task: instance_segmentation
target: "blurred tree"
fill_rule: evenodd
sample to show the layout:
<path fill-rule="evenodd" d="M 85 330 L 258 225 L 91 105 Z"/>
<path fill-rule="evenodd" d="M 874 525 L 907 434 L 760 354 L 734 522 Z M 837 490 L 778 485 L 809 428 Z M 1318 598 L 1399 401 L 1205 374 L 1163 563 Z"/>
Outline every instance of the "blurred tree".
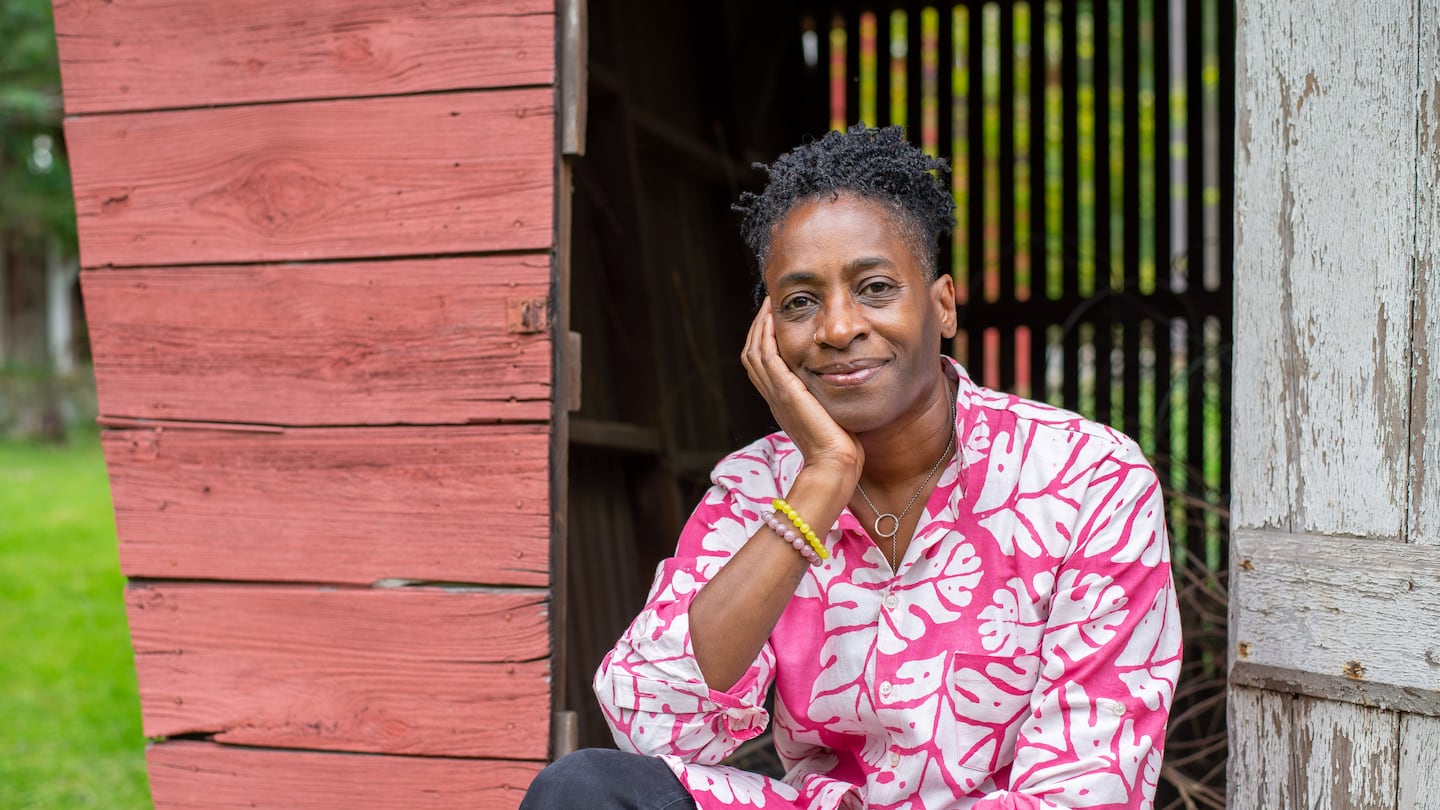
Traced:
<path fill-rule="evenodd" d="M 63 252 L 74 256 L 76 236 L 69 168 L 63 141 L 61 84 L 50 0 L 5 0 L 0 5 L 0 250 L 15 253 L 43 253 L 57 242 Z"/>
<path fill-rule="evenodd" d="M 62 438 L 67 426 L 83 418 L 78 404 L 93 399 L 89 370 L 73 374 L 75 360 L 84 360 L 86 345 L 76 278 L 76 231 L 70 173 L 62 127 L 63 108 L 57 48 L 50 0 L 0 0 L 0 433 Z"/>

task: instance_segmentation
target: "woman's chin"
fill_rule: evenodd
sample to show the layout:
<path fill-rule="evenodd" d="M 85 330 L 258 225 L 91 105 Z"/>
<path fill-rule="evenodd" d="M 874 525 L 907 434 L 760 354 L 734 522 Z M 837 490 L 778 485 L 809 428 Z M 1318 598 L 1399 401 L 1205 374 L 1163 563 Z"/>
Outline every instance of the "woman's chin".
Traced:
<path fill-rule="evenodd" d="M 887 422 L 881 414 L 876 413 L 874 407 L 859 407 L 862 403 L 834 403 L 821 401 L 827 411 L 840 427 L 853 435 L 859 435 L 877 430 L 886 426 Z"/>

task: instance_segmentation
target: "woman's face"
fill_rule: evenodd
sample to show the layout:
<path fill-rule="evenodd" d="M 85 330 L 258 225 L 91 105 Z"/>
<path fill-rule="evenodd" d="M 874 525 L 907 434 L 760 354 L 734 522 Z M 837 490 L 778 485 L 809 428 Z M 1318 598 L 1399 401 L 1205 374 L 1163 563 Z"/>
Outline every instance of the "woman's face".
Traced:
<path fill-rule="evenodd" d="M 842 427 L 857 435 L 919 416 L 938 381 L 940 338 L 954 336 L 956 320 L 953 281 L 947 274 L 929 282 L 921 257 L 913 253 L 902 224 L 885 205 L 845 192 L 837 198 L 823 197 L 799 202 L 775 227 L 765 268 L 765 283 L 771 301 L 779 354 Z"/>

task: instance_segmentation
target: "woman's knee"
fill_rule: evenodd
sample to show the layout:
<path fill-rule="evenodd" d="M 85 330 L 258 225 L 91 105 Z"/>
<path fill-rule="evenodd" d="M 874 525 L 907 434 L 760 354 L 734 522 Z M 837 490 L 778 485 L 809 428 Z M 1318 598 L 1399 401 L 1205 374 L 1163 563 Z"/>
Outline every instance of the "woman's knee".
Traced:
<path fill-rule="evenodd" d="M 579 749 L 546 766 L 531 784 L 528 795 L 554 793 L 560 794 L 569 793 L 574 796 L 576 791 L 583 791 L 582 796 L 606 782 L 606 770 L 605 761 L 622 752 L 605 749 Z"/>
<path fill-rule="evenodd" d="M 542 770 L 531 784 L 521 806 L 521 810 L 546 810 L 575 807 L 578 801 L 589 807 L 632 807 L 648 805 L 651 800 L 663 800 L 666 793 L 677 793 L 682 797 L 686 795 L 667 767 L 660 760 L 618 750 L 594 748 L 578 750 L 552 763 Z"/>

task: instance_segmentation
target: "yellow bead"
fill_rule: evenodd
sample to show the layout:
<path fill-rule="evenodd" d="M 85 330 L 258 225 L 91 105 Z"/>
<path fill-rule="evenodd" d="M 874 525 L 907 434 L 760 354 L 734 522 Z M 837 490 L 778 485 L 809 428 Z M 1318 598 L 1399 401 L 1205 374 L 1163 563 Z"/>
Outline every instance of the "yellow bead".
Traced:
<path fill-rule="evenodd" d="M 802 521 L 799 526 L 801 533 L 807 535 L 811 535 L 811 527 L 806 523 Z"/>

